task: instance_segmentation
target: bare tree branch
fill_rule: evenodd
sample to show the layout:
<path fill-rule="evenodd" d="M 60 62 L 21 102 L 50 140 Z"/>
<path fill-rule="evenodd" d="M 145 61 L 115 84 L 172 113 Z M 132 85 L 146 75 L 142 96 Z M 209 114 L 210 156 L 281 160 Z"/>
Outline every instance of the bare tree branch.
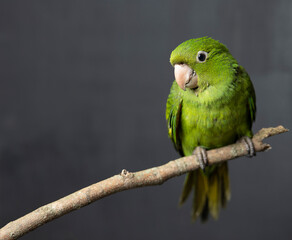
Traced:
<path fill-rule="evenodd" d="M 5 225 L 0 231 L 0 240 L 9 240 L 16 239 L 44 224 L 70 212 L 85 206 L 95 201 L 115 193 L 129 189 L 147 186 L 158 185 L 163 183 L 169 179 L 199 168 L 199 164 L 197 158 L 194 156 L 187 156 L 169 162 L 161 166 L 152 168 L 137 172 L 130 172 L 124 170 L 119 174 L 99 182 L 75 192 L 54 202 L 48 204 L 39 208 L 32 212 L 20 218 Z M 239 142 L 237 143 L 220 148 L 207 151 L 209 165 L 233 159 L 242 156 L 247 155 L 248 151 L 244 143 Z M 264 128 L 254 135 L 252 141 L 257 152 L 269 150 L 271 147 L 270 145 L 262 142 L 265 138 L 289 131 L 282 126 L 279 126 L 275 128 Z"/>

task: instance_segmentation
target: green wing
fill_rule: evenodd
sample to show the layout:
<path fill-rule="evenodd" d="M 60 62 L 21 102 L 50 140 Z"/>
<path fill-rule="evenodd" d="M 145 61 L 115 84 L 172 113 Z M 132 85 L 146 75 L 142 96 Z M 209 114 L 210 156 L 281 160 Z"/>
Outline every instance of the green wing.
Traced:
<path fill-rule="evenodd" d="M 249 75 L 245 72 L 244 76 L 246 81 L 247 87 L 248 101 L 247 106 L 249 110 L 249 118 L 248 118 L 250 129 L 252 128 L 252 125 L 255 120 L 256 116 L 256 97 L 254 88 L 249 76 L 247 76 Z"/>
<path fill-rule="evenodd" d="M 242 83 L 244 87 L 243 86 L 243 90 L 247 96 L 248 101 L 247 103 L 247 107 L 249 110 L 249 116 L 247 120 L 249 121 L 249 126 L 251 130 L 252 124 L 255 120 L 256 116 L 256 97 L 254 88 L 249 76 L 245 69 L 241 66 L 237 66 L 239 67 L 235 70 L 237 71 L 237 76 Z"/>
<path fill-rule="evenodd" d="M 168 129 L 168 134 L 174 144 L 175 148 L 182 156 L 184 155 L 182 150 L 181 141 L 180 141 L 178 132 L 179 130 L 179 125 L 181 113 L 182 105 L 182 99 L 179 93 L 178 85 L 177 85 L 176 81 L 174 81 L 171 88 L 170 93 L 167 100 L 166 111 L 166 117 Z"/>
<path fill-rule="evenodd" d="M 252 84 L 251 83 L 250 91 L 250 95 L 248 99 L 248 104 L 250 112 L 251 125 L 255 120 L 256 116 L 256 98 L 254 88 Z"/>

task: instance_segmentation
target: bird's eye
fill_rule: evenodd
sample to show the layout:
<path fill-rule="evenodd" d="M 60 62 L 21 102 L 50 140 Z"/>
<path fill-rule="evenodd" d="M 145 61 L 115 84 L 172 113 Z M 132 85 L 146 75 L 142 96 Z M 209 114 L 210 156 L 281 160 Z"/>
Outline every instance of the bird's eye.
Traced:
<path fill-rule="evenodd" d="M 197 55 L 197 61 L 201 63 L 205 62 L 208 56 L 208 53 L 203 51 L 199 51 Z"/>

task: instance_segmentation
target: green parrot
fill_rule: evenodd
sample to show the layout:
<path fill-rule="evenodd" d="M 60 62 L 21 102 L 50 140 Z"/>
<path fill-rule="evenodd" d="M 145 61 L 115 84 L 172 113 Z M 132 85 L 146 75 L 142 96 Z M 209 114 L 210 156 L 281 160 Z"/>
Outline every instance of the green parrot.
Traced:
<path fill-rule="evenodd" d="M 206 150 L 217 148 L 239 141 L 244 141 L 250 156 L 256 155 L 251 139 L 253 135 L 251 128 L 255 119 L 256 107 L 256 100 L 254 88 L 248 74 L 243 67 L 238 64 L 225 45 L 208 37 L 186 40 L 171 52 L 170 62 L 174 68 L 175 80 L 171 87 L 166 106 L 166 118 L 168 125 L 168 133 L 177 151 L 183 156 L 197 154 L 201 169 L 188 173 L 185 180 L 182 194 L 180 200 L 180 204 L 184 203 L 190 193 L 194 190 L 192 217 L 195 221 L 199 216 L 204 223 L 210 214 L 214 219 L 218 218 L 220 208 L 225 207 L 230 198 L 230 187 L 227 162 L 215 165 L 208 166 Z"/>

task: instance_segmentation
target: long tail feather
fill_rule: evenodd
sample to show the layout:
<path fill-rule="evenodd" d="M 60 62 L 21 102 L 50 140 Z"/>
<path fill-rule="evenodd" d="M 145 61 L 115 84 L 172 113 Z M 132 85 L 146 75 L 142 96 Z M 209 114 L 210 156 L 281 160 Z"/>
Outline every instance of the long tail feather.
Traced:
<path fill-rule="evenodd" d="M 209 213 L 214 219 L 218 219 L 219 213 L 221 207 L 225 207 L 227 203 L 230 199 L 230 188 L 228 172 L 228 166 L 226 162 L 221 164 L 214 167 L 210 167 L 206 169 L 206 172 L 204 172 L 200 169 L 187 174 L 184 184 L 183 191 L 180 200 L 180 204 L 184 203 L 189 195 L 192 189 L 194 190 L 193 204 L 192 215 L 192 219 L 195 220 L 199 217 L 201 218 L 202 222 L 204 222 L 208 219 Z"/>
<path fill-rule="evenodd" d="M 187 174 L 184 182 L 183 191 L 180 198 L 179 205 L 181 205 L 185 202 L 189 195 L 193 187 L 193 184 L 195 180 L 194 178 L 195 176 L 195 172 L 194 171 Z"/>
<path fill-rule="evenodd" d="M 207 200 L 207 194 L 209 189 L 207 177 L 204 174 L 203 175 L 201 170 L 198 170 L 194 172 L 195 176 L 193 184 L 194 192 L 193 204 L 192 208 L 192 219 L 195 220 L 201 215 L 204 210 L 205 213 L 208 209 L 209 208 L 205 209 L 205 205 Z"/>

